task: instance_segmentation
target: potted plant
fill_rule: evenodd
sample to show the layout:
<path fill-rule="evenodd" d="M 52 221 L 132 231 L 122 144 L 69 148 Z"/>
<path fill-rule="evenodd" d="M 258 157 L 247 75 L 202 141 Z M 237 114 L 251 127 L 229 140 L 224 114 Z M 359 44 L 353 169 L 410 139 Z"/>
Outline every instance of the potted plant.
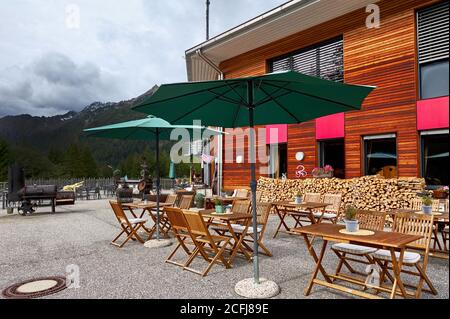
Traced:
<path fill-rule="evenodd" d="M 347 206 L 344 212 L 344 217 L 345 215 L 344 221 L 346 226 L 346 230 L 349 232 L 357 232 L 359 229 L 359 222 L 356 218 L 357 210 L 352 206 Z"/>
<path fill-rule="evenodd" d="M 326 165 L 323 167 L 317 167 L 312 170 L 312 173 L 313 177 L 318 178 L 329 178 L 333 177 L 334 171 L 333 167 L 330 165 Z"/>
<path fill-rule="evenodd" d="M 297 204 L 301 204 L 302 202 L 302 193 L 299 191 L 298 191 L 295 197 L 295 203 Z"/>
<path fill-rule="evenodd" d="M 424 214 L 432 214 L 432 199 L 429 197 L 424 197 L 422 200 L 422 210 Z"/>
<path fill-rule="evenodd" d="M 196 205 L 197 208 L 204 208 L 205 202 L 205 195 L 200 193 L 197 193 L 195 197 Z"/>
<path fill-rule="evenodd" d="M 449 193 L 449 187 L 447 186 L 443 186 L 438 188 L 434 190 L 433 191 L 433 197 L 437 199 L 446 199 L 448 197 Z"/>
<path fill-rule="evenodd" d="M 217 198 L 214 200 L 215 206 L 215 212 L 219 214 L 222 214 L 224 211 L 223 204 L 222 200 L 221 200 Z"/>

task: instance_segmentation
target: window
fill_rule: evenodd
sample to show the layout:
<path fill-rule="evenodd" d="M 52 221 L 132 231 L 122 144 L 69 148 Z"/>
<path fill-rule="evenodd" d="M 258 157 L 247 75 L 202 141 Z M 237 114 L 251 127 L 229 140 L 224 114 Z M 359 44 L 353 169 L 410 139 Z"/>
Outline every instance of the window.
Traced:
<path fill-rule="evenodd" d="M 364 146 L 365 168 L 365 175 L 381 175 L 387 178 L 392 178 L 397 177 L 397 156 L 396 139 L 395 134 L 384 134 L 386 135 L 368 136 L 364 137 Z"/>
<path fill-rule="evenodd" d="M 275 58 L 269 61 L 269 68 L 271 72 L 290 70 L 296 71 L 308 75 L 313 76 L 332 81 L 343 82 L 344 78 L 343 73 L 343 43 L 342 36 L 338 38 L 288 54 L 284 56 Z"/>
<path fill-rule="evenodd" d="M 269 177 L 274 178 L 282 178 L 284 173 L 287 177 L 287 143 L 281 144 L 273 144 L 269 145 Z"/>
<path fill-rule="evenodd" d="M 439 131 L 421 132 L 421 160 L 422 176 L 425 178 L 427 185 L 449 185 L 449 170 L 448 166 L 449 156 L 449 130 L 437 130 Z"/>
<path fill-rule="evenodd" d="M 445 1 L 424 9 L 417 12 L 418 55 L 420 78 L 420 95 L 422 99 L 432 98 L 449 95 L 449 15 L 449 2 Z"/>
<path fill-rule="evenodd" d="M 320 149 L 319 158 L 319 164 L 322 168 L 326 165 L 331 165 L 334 169 L 334 177 L 341 178 L 345 178 L 345 158 L 344 143 L 344 139 L 334 139 L 332 140 L 328 140 L 319 142 L 319 151 Z"/>

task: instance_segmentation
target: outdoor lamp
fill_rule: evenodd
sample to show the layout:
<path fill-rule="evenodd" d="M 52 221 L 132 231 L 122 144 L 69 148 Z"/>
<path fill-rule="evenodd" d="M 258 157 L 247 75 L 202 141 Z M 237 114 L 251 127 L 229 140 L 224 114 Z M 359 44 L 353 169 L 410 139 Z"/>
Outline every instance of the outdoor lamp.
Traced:
<path fill-rule="evenodd" d="M 297 152 L 295 158 L 296 156 L 296 160 L 298 161 L 302 161 L 304 158 L 304 153 L 302 152 Z"/>

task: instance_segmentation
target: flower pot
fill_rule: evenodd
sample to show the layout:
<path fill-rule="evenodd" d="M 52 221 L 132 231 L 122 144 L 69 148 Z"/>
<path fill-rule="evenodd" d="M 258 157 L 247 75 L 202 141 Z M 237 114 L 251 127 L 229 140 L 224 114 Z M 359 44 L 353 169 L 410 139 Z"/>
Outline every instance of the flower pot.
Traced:
<path fill-rule="evenodd" d="M 344 220 L 346 227 L 346 231 L 349 232 L 357 232 L 359 229 L 359 221 L 357 220 Z"/>
<path fill-rule="evenodd" d="M 215 212 L 219 214 L 221 214 L 225 211 L 224 210 L 222 205 L 216 205 L 215 208 Z"/>
<path fill-rule="evenodd" d="M 13 214 L 14 208 L 12 207 L 8 207 L 6 208 L 7 214 Z"/>
<path fill-rule="evenodd" d="M 436 199 L 446 199 L 448 196 L 448 192 L 441 190 L 434 190 L 433 193 L 433 197 Z"/>
<path fill-rule="evenodd" d="M 302 202 L 302 197 L 298 196 L 296 196 L 295 199 L 295 203 L 297 204 L 301 204 Z"/>
<path fill-rule="evenodd" d="M 317 172 L 312 174 L 314 178 L 332 178 L 334 176 L 334 172 L 332 171 L 328 171 L 330 172 Z"/>
<path fill-rule="evenodd" d="M 428 206 L 424 205 L 422 206 L 422 210 L 424 214 L 428 214 L 431 215 L 432 213 L 432 206 Z"/>

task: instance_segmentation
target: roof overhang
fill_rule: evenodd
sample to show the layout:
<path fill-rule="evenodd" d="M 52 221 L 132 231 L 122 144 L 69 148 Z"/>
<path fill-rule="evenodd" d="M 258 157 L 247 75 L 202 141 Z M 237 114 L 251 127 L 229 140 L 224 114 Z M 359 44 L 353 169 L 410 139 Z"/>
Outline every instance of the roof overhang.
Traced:
<path fill-rule="evenodd" d="M 187 76 L 189 81 L 201 81 L 218 79 L 218 72 L 213 65 L 218 65 L 224 61 L 268 44 L 338 17 L 362 8 L 379 1 L 380 0 L 292 0 L 236 27 L 214 37 L 186 51 Z M 200 56 L 199 52 L 204 56 L 206 60 Z"/>

